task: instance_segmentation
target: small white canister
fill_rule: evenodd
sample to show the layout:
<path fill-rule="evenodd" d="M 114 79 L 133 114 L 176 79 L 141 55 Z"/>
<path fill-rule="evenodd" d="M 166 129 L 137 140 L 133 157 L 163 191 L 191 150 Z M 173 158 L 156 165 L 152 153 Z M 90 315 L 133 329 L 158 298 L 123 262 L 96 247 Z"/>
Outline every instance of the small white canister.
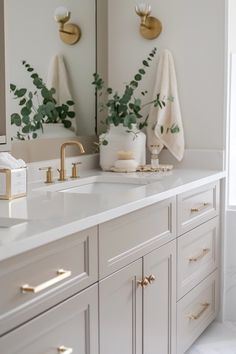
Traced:
<path fill-rule="evenodd" d="M 24 168 L 10 169 L 0 169 L 0 199 L 9 200 L 26 196 L 27 192 L 27 169 L 25 166 Z"/>

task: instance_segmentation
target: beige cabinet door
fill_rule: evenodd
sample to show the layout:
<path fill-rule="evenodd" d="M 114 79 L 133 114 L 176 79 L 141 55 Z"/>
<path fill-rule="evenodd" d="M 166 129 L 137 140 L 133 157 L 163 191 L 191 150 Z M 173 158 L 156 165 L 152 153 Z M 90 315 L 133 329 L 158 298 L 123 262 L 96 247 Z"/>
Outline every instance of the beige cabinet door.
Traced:
<path fill-rule="evenodd" d="M 26 324 L 0 338 L 0 354 L 58 354 L 62 353 L 67 354 L 98 354 L 98 292 L 97 285 L 94 285 L 82 292 L 30 321 Z"/>
<path fill-rule="evenodd" d="M 143 330 L 143 344 L 144 348 L 143 353 L 148 354 L 174 354 L 176 350 L 176 296 L 176 241 L 174 241 L 152 252 L 144 257 L 144 276 L 148 279 L 150 283 L 144 290 L 144 298 L 143 319 L 144 323 Z"/>
<path fill-rule="evenodd" d="M 142 354 L 142 287 L 138 285 L 138 281 L 142 279 L 142 260 L 140 259 L 119 271 L 101 281 L 99 284 L 99 307 L 100 325 L 100 354 Z"/>

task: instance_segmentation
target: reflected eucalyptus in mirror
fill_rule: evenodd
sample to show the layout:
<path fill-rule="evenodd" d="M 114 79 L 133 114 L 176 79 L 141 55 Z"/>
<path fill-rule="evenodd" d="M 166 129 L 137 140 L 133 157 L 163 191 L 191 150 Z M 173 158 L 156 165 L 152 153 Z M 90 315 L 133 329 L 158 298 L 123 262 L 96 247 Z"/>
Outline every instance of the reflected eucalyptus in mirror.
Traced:
<path fill-rule="evenodd" d="M 16 113 L 10 130 L 10 136 L 13 136 L 12 149 L 16 146 L 17 151 L 21 150 L 33 161 L 34 157 L 28 146 L 45 146 L 45 141 L 53 140 L 56 145 L 56 140 L 70 139 L 78 136 L 90 140 L 90 137 L 95 135 L 95 129 L 98 124 L 97 120 L 96 99 L 90 78 L 96 70 L 97 60 L 97 23 L 97 0 L 69 0 L 61 0 L 59 5 L 57 0 L 47 1 L 36 1 L 26 0 L 22 1 L 14 0 L 6 0 L 4 12 L 5 26 L 5 33 L 6 45 L 5 50 L 6 64 L 5 68 L 6 76 L 6 101 L 7 121 L 10 126 L 11 114 Z M 29 92 L 34 93 L 30 77 L 21 65 L 23 58 L 35 69 L 35 73 L 41 77 L 49 90 L 54 87 L 57 93 L 53 95 L 57 102 L 56 106 L 68 105 L 70 113 L 72 109 L 75 114 L 74 118 L 62 116 L 68 126 L 72 122 L 72 127 L 65 129 L 64 123 L 56 124 L 47 124 L 42 122 L 44 133 L 41 128 L 36 130 L 38 121 L 28 126 L 28 114 L 22 116 L 21 111 L 24 106 L 19 106 L 19 102 L 25 97 L 18 98 L 8 89 L 11 83 L 19 90 L 22 88 L 27 89 L 26 102 L 30 101 Z M 82 40 L 71 46 L 61 41 L 58 31 L 58 26 L 54 18 L 55 10 L 60 6 L 65 6 L 71 13 L 71 23 L 79 24 L 82 32 Z M 49 154 L 45 156 L 41 155 L 43 160 L 52 157 L 51 149 L 46 149 Z M 24 120 L 19 127 L 19 115 Z M 67 102 L 73 100 L 74 106 L 69 106 Z M 27 140 L 31 138 L 26 143 L 19 141 L 19 138 Z M 39 96 L 43 104 L 43 98 L 39 91 Z M 37 97 L 33 95 L 33 99 L 37 104 Z M 23 135 L 17 137 L 17 131 Z M 48 121 L 53 118 L 49 116 Z"/>
<path fill-rule="evenodd" d="M 71 119 L 75 118 L 75 113 L 72 107 L 75 103 L 71 100 L 69 100 L 60 105 L 57 102 L 54 97 L 56 92 L 55 88 L 48 88 L 42 79 L 30 64 L 25 61 L 21 62 L 28 73 L 29 73 L 35 90 L 29 90 L 25 88 L 19 88 L 13 83 L 10 84 L 10 90 L 15 100 L 18 100 L 19 112 L 11 113 L 11 124 L 16 126 L 18 130 L 17 130 L 15 139 L 24 140 L 37 139 L 40 130 L 43 132 L 43 124 L 54 123 L 52 124 L 62 123 L 65 128 L 71 128 L 72 124 Z"/>

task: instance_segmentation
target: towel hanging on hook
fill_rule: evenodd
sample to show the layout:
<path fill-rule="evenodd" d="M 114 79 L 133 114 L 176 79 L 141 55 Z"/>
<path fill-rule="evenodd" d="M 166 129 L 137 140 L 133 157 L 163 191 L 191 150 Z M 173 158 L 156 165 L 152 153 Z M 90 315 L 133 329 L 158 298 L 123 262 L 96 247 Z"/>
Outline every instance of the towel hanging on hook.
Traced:
<path fill-rule="evenodd" d="M 160 99 L 164 100 L 166 104 L 162 109 L 158 106 L 157 107 L 151 106 L 149 114 L 149 120 L 147 130 L 148 142 L 148 146 L 151 152 L 151 145 L 158 145 L 158 154 L 165 146 L 178 161 L 182 160 L 184 153 L 184 149 L 185 145 L 184 140 L 184 133 L 177 86 L 177 82 L 173 57 L 169 50 L 166 49 L 161 53 L 158 65 L 156 82 L 154 90 L 154 100 L 156 97 L 157 93 L 160 93 Z"/>

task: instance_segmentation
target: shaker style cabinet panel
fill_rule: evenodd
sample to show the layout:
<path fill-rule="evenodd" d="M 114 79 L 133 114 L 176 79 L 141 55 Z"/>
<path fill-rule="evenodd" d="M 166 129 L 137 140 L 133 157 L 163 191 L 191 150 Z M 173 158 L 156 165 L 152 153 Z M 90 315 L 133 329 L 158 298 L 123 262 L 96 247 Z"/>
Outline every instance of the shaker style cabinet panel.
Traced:
<path fill-rule="evenodd" d="M 175 198 L 171 198 L 162 202 L 154 204 L 123 216 L 107 222 L 99 226 L 99 277 L 100 279 L 106 276 L 137 259 L 147 253 L 158 247 L 159 247 L 175 238 L 176 213 Z"/>
<path fill-rule="evenodd" d="M 184 354 L 185 352 L 216 317 L 219 309 L 219 288 L 218 271 L 216 271 L 203 281 L 183 298 L 177 303 L 177 354 Z"/>
<path fill-rule="evenodd" d="M 178 238 L 177 243 L 178 247 L 177 260 L 177 277 L 178 281 L 177 286 L 177 294 L 179 300 L 182 297 L 216 269 L 219 265 L 219 254 L 220 256 L 219 247 L 219 218 L 216 217 Z"/>
<path fill-rule="evenodd" d="M 143 290 L 144 302 L 143 314 L 144 318 L 144 328 L 143 341 L 144 353 L 151 354 L 174 354 L 176 345 L 176 275 L 175 271 L 176 267 L 176 242 L 174 241 L 154 251 L 144 257 L 144 274 L 149 281 L 149 285 Z"/>
<path fill-rule="evenodd" d="M 0 295 L 0 334 L 12 329 L 24 321 L 28 320 L 72 295 L 97 281 L 98 276 L 97 236 L 96 234 L 97 228 L 93 228 L 71 235 L 61 240 L 49 244 L 2 262 L 0 269 L 0 280 L 1 288 L 5 290 Z"/>
<path fill-rule="evenodd" d="M 142 260 L 140 259 L 105 279 L 99 282 L 99 309 L 100 345 L 100 354 L 142 354 L 142 287 L 138 285 L 138 282 L 142 280 Z"/>
<path fill-rule="evenodd" d="M 173 241 L 150 253 L 143 258 L 133 263 L 105 279 L 99 282 L 100 306 L 99 310 L 100 314 L 100 353 L 105 354 L 118 354 L 122 353 L 129 354 L 139 354 L 143 353 L 154 354 L 175 354 L 176 326 L 176 278 L 175 274 L 176 254 L 176 241 Z"/>
<path fill-rule="evenodd" d="M 77 295 L 30 321 L 26 324 L 0 338 L 0 352 L 6 354 L 58 354 L 62 353 L 67 354 L 98 354 L 98 296 L 97 285 L 94 285 Z"/>
<path fill-rule="evenodd" d="M 219 214 L 219 181 L 212 183 L 181 194 L 177 196 L 177 215 L 178 225 L 177 229 L 178 233 L 178 236 L 186 232 L 216 216 Z"/>

